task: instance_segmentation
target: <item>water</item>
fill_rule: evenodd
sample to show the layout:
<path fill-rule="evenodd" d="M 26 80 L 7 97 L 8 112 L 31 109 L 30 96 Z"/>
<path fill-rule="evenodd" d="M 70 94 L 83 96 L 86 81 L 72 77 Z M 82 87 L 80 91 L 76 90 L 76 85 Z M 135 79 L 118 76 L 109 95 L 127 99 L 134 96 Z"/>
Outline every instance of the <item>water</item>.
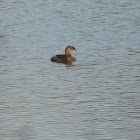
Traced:
<path fill-rule="evenodd" d="M 103 1 L 81 0 L 77 1 L 57 0 L 42 0 L 38 1 L 32 0 L 28 1 L 24 0 L 11 0 L 7 1 L 1 0 L 0 3 L 0 140 L 25 140 L 29 139 L 38 140 L 102 140 L 136 140 L 140 139 L 140 85 L 140 13 L 140 0 L 113 1 L 109 0 Z M 78 59 L 73 65 L 69 66 L 63 64 L 51 63 L 50 58 L 55 55 L 64 53 L 64 50 L 67 45 L 72 45 L 78 50 L 72 54 Z"/>

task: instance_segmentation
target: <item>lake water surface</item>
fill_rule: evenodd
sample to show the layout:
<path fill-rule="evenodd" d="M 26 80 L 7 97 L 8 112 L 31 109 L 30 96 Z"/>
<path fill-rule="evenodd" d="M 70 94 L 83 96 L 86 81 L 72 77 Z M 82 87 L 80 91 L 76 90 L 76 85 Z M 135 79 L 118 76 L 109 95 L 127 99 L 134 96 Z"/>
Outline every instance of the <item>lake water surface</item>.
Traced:
<path fill-rule="evenodd" d="M 64 0 L 0 0 L 0 140 L 92 140 L 140 140 L 140 48 L 140 0 L 113 0 L 100 0 L 70 0 L 72 1 Z M 71 65 L 53 63 L 49 60 L 53 55 L 64 53 L 64 50 L 67 45 L 72 45 L 78 50 L 72 54 L 77 58 L 77 61 Z"/>

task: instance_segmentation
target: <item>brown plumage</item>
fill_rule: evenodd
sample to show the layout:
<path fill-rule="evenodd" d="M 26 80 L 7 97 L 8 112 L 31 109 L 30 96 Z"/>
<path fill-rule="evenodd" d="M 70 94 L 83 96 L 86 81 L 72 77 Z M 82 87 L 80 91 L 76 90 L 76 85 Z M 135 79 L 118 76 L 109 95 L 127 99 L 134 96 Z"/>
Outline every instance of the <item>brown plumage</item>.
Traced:
<path fill-rule="evenodd" d="M 71 46 L 67 46 L 65 50 L 65 55 L 57 55 L 52 57 L 51 60 L 52 62 L 63 63 L 68 64 L 72 62 L 72 61 L 76 61 L 76 58 L 75 57 L 71 55 L 71 51 L 72 52 L 77 50 L 75 48 Z"/>

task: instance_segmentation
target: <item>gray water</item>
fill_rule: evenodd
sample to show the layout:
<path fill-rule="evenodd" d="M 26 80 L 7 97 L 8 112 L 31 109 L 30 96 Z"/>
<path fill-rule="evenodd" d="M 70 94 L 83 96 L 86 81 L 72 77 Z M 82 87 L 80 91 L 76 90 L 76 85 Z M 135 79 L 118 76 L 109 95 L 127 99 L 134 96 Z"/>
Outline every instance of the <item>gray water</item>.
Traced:
<path fill-rule="evenodd" d="M 99 0 L 70 0 L 72 1 L 64 0 L 1 0 L 0 3 L 0 140 L 140 140 L 140 46 L 140 0 L 113 0 Z M 71 65 L 60 64 L 51 62 L 50 58 L 57 54 L 63 54 L 64 50 L 67 45 L 72 45 L 78 50 L 72 54 L 76 57 L 77 61 Z"/>

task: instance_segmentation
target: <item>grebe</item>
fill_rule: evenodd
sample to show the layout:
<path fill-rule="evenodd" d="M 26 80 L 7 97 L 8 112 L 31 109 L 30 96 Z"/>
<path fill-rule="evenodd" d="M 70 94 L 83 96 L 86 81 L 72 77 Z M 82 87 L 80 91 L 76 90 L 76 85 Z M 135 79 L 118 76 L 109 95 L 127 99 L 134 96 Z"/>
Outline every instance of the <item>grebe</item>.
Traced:
<path fill-rule="evenodd" d="M 57 55 L 52 57 L 51 60 L 52 62 L 63 63 L 67 64 L 71 64 L 72 61 L 76 61 L 76 58 L 75 57 L 71 55 L 71 51 L 72 52 L 77 50 L 75 48 L 71 46 L 67 46 L 65 50 L 65 55 Z"/>

